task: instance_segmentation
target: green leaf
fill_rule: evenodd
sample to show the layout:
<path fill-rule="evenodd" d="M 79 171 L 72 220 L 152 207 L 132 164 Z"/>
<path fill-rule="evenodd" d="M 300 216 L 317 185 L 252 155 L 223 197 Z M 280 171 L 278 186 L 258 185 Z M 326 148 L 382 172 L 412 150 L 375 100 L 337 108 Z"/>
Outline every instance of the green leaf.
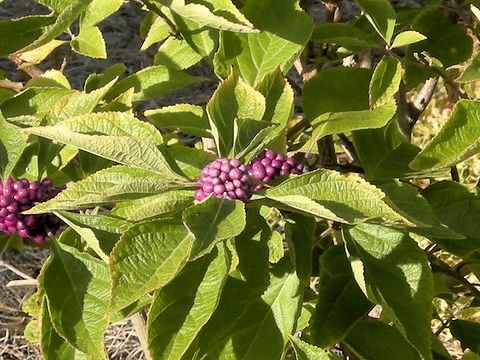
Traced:
<path fill-rule="evenodd" d="M 76 348 L 98 359 L 106 359 L 103 343 L 103 335 L 108 325 L 108 314 L 109 282 L 108 269 L 105 263 L 85 253 L 81 253 L 73 248 L 53 242 L 53 257 L 44 270 L 43 286 L 48 300 L 48 307 L 52 322 L 56 331 L 72 345 Z"/>
<path fill-rule="evenodd" d="M 361 224 L 343 232 L 347 243 L 349 257 L 357 282 L 370 300 L 375 303 L 380 304 L 395 326 L 409 343 L 416 349 L 423 359 L 431 360 L 431 334 L 430 325 L 432 309 L 433 287 L 432 274 L 425 254 L 411 238 L 399 231 L 376 225 Z"/>
<path fill-rule="evenodd" d="M 347 346 L 359 359 L 380 360 L 388 359 L 397 360 L 419 360 L 423 359 L 408 343 L 396 329 L 380 321 L 363 321 L 357 324 L 348 334 L 344 342 Z"/>
<path fill-rule="evenodd" d="M 124 218 L 127 220 L 135 222 L 153 218 L 166 217 L 173 215 L 191 205 L 193 201 L 193 192 L 190 190 L 174 190 L 155 195 L 150 196 L 139 199 L 122 202 L 116 205 L 110 213 L 113 216 Z"/>
<path fill-rule="evenodd" d="M 274 127 L 269 122 L 246 119 L 238 119 L 234 125 L 234 146 L 229 156 L 242 159 L 244 155 L 249 153 L 256 148 L 261 147 L 264 143 L 265 139 L 269 133 Z"/>
<path fill-rule="evenodd" d="M 69 130 L 67 126 L 58 123 L 58 125 L 24 129 L 25 133 L 32 134 L 65 144 L 70 145 L 93 154 L 116 162 L 121 164 L 156 173 L 162 175 L 165 179 L 182 181 L 183 177 L 174 172 L 171 167 L 163 152 L 157 148 L 154 144 L 139 138 L 127 136 L 87 135 Z"/>
<path fill-rule="evenodd" d="M 42 31 L 44 27 L 54 22 L 54 17 L 51 15 L 44 15 L 40 16 L 31 16 L 8 20 L 0 21 L 0 33 L 5 34 L 9 34 L 9 36 L 2 36 L 0 40 L 0 56 L 4 57 L 17 51 L 32 43 L 42 35 Z"/>
<path fill-rule="evenodd" d="M 301 340 L 296 337 L 290 335 L 290 341 L 294 348 L 297 360 L 340 360 L 340 358 L 329 353 L 323 350 L 305 342 Z"/>
<path fill-rule="evenodd" d="M 85 81 L 84 89 L 88 93 L 96 89 L 103 87 L 112 81 L 125 72 L 126 68 L 124 64 L 119 63 L 110 66 L 104 69 L 103 73 L 99 74 L 95 73 L 90 74 Z"/>
<path fill-rule="evenodd" d="M 100 171 L 68 187 L 52 199 L 37 205 L 23 213 L 36 214 L 64 210 L 75 210 L 103 205 L 145 197 L 168 190 L 183 187 L 176 184 L 168 182 L 165 178 L 157 174 L 151 172 L 138 169 L 121 166 L 115 166 Z"/>
<path fill-rule="evenodd" d="M 149 312 L 148 323 L 148 342 L 151 355 L 156 359 L 180 360 L 185 358 L 185 354 L 190 349 L 194 350 L 196 338 L 203 327 L 217 308 L 230 266 L 230 258 L 224 244 L 219 244 L 216 251 L 191 263 L 187 264 L 180 274 L 170 283 L 158 291 Z"/>
<path fill-rule="evenodd" d="M 104 59 L 107 57 L 106 46 L 105 41 L 99 28 L 95 26 L 90 26 L 88 27 L 82 27 L 79 33 L 70 43 L 73 50 L 79 54 L 87 56 L 94 58 L 100 58 Z"/>
<path fill-rule="evenodd" d="M 389 56 L 384 56 L 376 67 L 371 79 L 369 89 L 369 94 L 370 108 L 375 109 L 380 107 L 391 101 L 391 100 L 398 90 L 400 85 L 402 68 L 400 62 L 396 58 Z"/>
<path fill-rule="evenodd" d="M 406 221 L 403 217 L 398 214 L 385 203 L 385 194 L 379 189 L 353 174 L 348 176 L 342 175 L 335 171 L 323 169 L 321 169 L 299 176 L 294 177 L 266 191 L 266 197 L 271 198 L 281 196 L 303 195 L 308 194 L 310 199 L 323 206 L 344 220 L 342 222 L 354 223 L 368 219 L 383 218 L 389 221 L 398 222 L 402 222 Z"/>
<path fill-rule="evenodd" d="M 194 239 L 192 235 L 179 220 L 168 219 L 133 225 L 123 234 L 111 253 L 109 266 L 112 283 L 110 308 L 112 311 L 119 310 L 131 304 L 153 290 L 163 287 L 173 279 L 185 264 L 189 255 Z"/>
<path fill-rule="evenodd" d="M 323 114 L 330 113 L 361 111 L 362 110 L 370 110 L 368 92 L 370 80 L 372 76 L 372 71 L 368 69 L 337 67 L 320 72 L 305 84 L 303 91 L 304 110 L 307 117 L 311 121 Z"/>
<path fill-rule="evenodd" d="M 462 73 L 455 81 L 459 83 L 467 83 L 475 81 L 480 79 L 480 55 L 477 55 L 472 59 L 470 63 Z"/>
<path fill-rule="evenodd" d="M 56 38 L 67 30 L 72 23 L 76 20 L 85 9 L 92 0 L 78 0 L 74 1 L 70 1 L 63 6 L 61 8 L 55 22 L 51 25 L 45 27 L 40 37 L 39 37 L 32 43 L 22 48 L 22 52 L 29 51 L 37 48 L 48 43 L 52 40 Z"/>
<path fill-rule="evenodd" d="M 116 84 L 107 95 L 107 100 L 111 100 L 130 89 L 134 89 L 133 101 L 138 101 L 161 96 L 190 85 L 205 81 L 205 78 L 192 76 L 182 71 L 170 69 L 164 66 L 152 66 L 143 69 L 127 77 Z"/>
<path fill-rule="evenodd" d="M 178 104 L 157 109 L 147 110 L 144 114 L 152 123 L 161 128 L 180 131 L 188 134 L 200 137 L 212 137 L 209 123 L 206 111 L 203 107 L 195 105 L 185 104 Z"/>
<path fill-rule="evenodd" d="M 182 172 L 191 179 L 198 179 L 201 174 L 201 170 L 209 163 L 213 161 L 217 158 L 213 153 L 190 147 L 178 144 L 173 145 L 168 147 L 168 152 Z"/>
<path fill-rule="evenodd" d="M 0 179 L 6 180 L 11 174 L 16 164 L 19 160 L 23 152 L 27 146 L 27 137 L 13 125 L 9 124 L 0 113 Z"/>
<path fill-rule="evenodd" d="M 211 62 L 215 53 L 218 49 L 219 35 L 220 31 L 213 28 L 203 26 L 195 22 L 180 16 L 164 7 L 165 13 L 170 14 L 182 36 L 197 53 Z"/>
<path fill-rule="evenodd" d="M 74 0 L 37 0 L 36 2 L 54 10 L 55 13 L 59 13 L 61 12 L 70 5 L 76 1 Z"/>
<path fill-rule="evenodd" d="M 251 85 L 258 84 L 266 75 L 280 66 L 284 72 L 287 72 L 309 39 L 312 31 L 312 21 L 308 15 L 303 12 L 296 1 L 290 0 L 280 0 L 273 2 L 269 0 L 258 0 L 254 2 L 247 2 L 242 11 L 261 32 L 257 34 L 243 34 L 227 32 L 222 33 L 220 48 L 214 58 L 215 72 L 225 78 L 229 75 L 232 67 Z"/>
<path fill-rule="evenodd" d="M 109 16 L 114 13 L 120 8 L 123 3 L 123 0 L 110 0 L 106 2 L 102 0 L 92 0 L 87 7 L 81 19 L 81 27 L 93 26 L 105 19 Z"/>
<path fill-rule="evenodd" d="M 196 3 L 202 4 L 210 9 L 212 13 L 223 17 L 233 22 L 240 23 L 248 26 L 253 27 L 249 20 L 242 14 L 232 2 L 232 0 L 196 0 Z"/>
<path fill-rule="evenodd" d="M 160 47 L 154 58 L 154 65 L 163 65 L 173 69 L 179 70 L 186 69 L 198 63 L 203 57 L 195 51 L 188 43 L 188 42 L 182 39 L 177 39 L 173 37 L 169 37 Z"/>
<path fill-rule="evenodd" d="M 259 208 L 249 208 L 247 212 L 247 222 L 249 225 L 240 235 L 235 238 L 235 247 L 238 257 L 238 261 L 237 270 L 228 278 L 223 291 L 219 306 L 212 318 L 206 325 L 202 331 L 199 338 L 199 347 L 203 353 L 207 352 L 213 346 L 217 344 L 219 338 L 225 335 L 230 330 L 230 325 L 239 317 L 241 313 L 246 311 L 250 303 L 257 301 L 267 288 L 270 281 L 268 260 L 269 256 L 268 242 L 272 232 L 267 222 L 259 213 Z"/>
<path fill-rule="evenodd" d="M 454 337 L 460 341 L 463 349 L 469 348 L 470 350 L 474 352 L 478 355 L 480 355 L 480 324 L 476 322 L 457 319 L 451 322 L 449 327 Z"/>
<path fill-rule="evenodd" d="M 315 243 L 315 236 L 316 222 L 314 218 L 294 214 L 290 214 L 285 224 L 285 237 L 288 245 L 289 253 L 292 263 L 295 264 L 295 269 L 300 280 L 307 286 L 309 286 L 312 274 L 312 249 Z"/>
<path fill-rule="evenodd" d="M 65 222 L 70 227 L 81 236 L 86 243 L 100 258 L 106 262 L 108 262 L 108 254 L 118 240 L 120 236 L 132 224 L 126 221 L 104 215 L 81 214 L 63 211 L 53 213 Z"/>
<path fill-rule="evenodd" d="M 299 280 L 295 273 L 284 266 L 274 270 L 270 278 L 270 283 L 262 296 L 253 299 L 244 308 L 240 307 L 232 320 L 227 324 L 227 328 L 217 334 L 216 340 L 205 349 L 211 358 L 252 359 L 272 360 L 281 358 L 285 345 L 294 329 L 295 324 L 300 311 L 302 296 L 302 291 Z M 220 304 L 218 310 L 222 309 Z"/>
<path fill-rule="evenodd" d="M 285 253 L 284 250 L 283 239 L 282 235 L 278 232 L 277 231 L 273 231 L 271 237 L 268 242 L 269 254 L 269 262 L 273 264 L 275 264 L 279 262 L 283 257 Z"/>
<path fill-rule="evenodd" d="M 61 122 L 56 126 L 61 126 L 71 131 L 85 134 L 119 136 L 129 136 L 138 138 L 151 143 L 155 145 L 159 145 L 163 144 L 163 139 L 161 133 L 153 126 L 145 122 L 140 120 L 130 113 L 118 112 L 101 112 L 73 117 Z"/>
<path fill-rule="evenodd" d="M 341 222 L 346 222 L 346 220 L 339 217 L 336 214 L 317 202 L 303 195 L 275 195 L 268 193 L 265 195 L 269 205 L 285 210 L 306 215 L 310 215 Z M 258 201 L 261 201 L 259 202 L 263 203 L 263 199 Z M 254 197 L 252 200 L 256 200 Z"/>
<path fill-rule="evenodd" d="M 413 169 L 424 170 L 431 169 L 436 170 L 454 165 L 464 160 L 480 151 L 480 117 L 479 113 L 480 107 L 480 103 L 473 100 L 460 100 L 456 105 L 449 118 L 440 131 L 413 160 L 410 165 Z"/>
<path fill-rule="evenodd" d="M 196 23 L 201 27 L 206 26 L 221 30 L 227 31 L 249 33 L 256 33 L 258 30 L 243 24 L 230 21 L 223 17 L 213 14 L 205 5 L 191 3 L 189 4 L 172 4 L 170 7 L 172 11 L 184 18 Z"/>
<path fill-rule="evenodd" d="M 329 348 L 340 342 L 347 335 L 354 325 L 366 315 L 373 306 L 365 296 L 356 282 L 346 254 L 343 246 L 339 245 L 328 249 L 325 253 L 320 256 L 320 282 L 318 290 L 319 294 L 315 310 L 310 323 L 312 342 L 316 345 L 322 348 Z"/>
<path fill-rule="evenodd" d="M 396 35 L 390 48 L 391 49 L 392 49 L 408 45 L 422 41 L 426 39 L 427 39 L 427 37 L 420 33 L 416 31 L 404 31 Z"/>
<path fill-rule="evenodd" d="M 245 227 L 246 223 L 245 205 L 240 201 L 234 201 L 223 199 L 219 199 L 211 195 L 207 200 L 194 205 L 186 209 L 183 214 L 183 220 L 187 228 L 194 234 L 195 238 L 190 256 L 190 259 L 195 259 L 211 251 L 215 244 L 223 240 L 235 237 L 241 233 Z"/>
<path fill-rule="evenodd" d="M 369 39 L 363 31 L 353 25 L 344 23 L 323 23 L 314 28 L 311 40 L 323 43 L 332 43 L 347 48 L 367 47 L 365 48 L 375 47 L 377 44 Z"/>
<path fill-rule="evenodd" d="M 353 137 L 354 145 L 365 171 L 366 178 L 371 180 L 378 179 L 403 178 L 405 177 L 414 176 L 417 172 L 409 168 L 408 164 L 417 154 L 420 150 L 418 147 L 408 142 L 399 132 L 396 118 L 394 118 L 385 126 L 378 129 L 367 129 L 353 132 Z"/>
<path fill-rule="evenodd" d="M 51 69 L 46 71 L 42 74 L 29 80 L 25 87 L 58 87 L 67 89 L 71 89 L 71 86 L 68 80 L 64 74 L 58 70 Z M 45 45 L 40 48 L 22 54 L 21 58 L 28 57 L 32 56 L 32 63 L 39 63 L 44 60 L 42 58 L 41 61 L 35 60 L 35 53 L 39 53 L 38 57 L 42 57 L 41 53 L 44 47 L 48 47 L 45 51 L 49 52 L 44 56 L 47 57 L 55 49 L 51 49 L 51 47 L 55 46 L 55 48 L 65 43 L 66 42 L 58 40 L 53 40 L 46 45 Z M 55 43 L 50 47 L 48 46 L 52 43 Z"/>
<path fill-rule="evenodd" d="M 228 156 L 232 151 L 234 144 L 234 135 L 235 121 L 238 119 L 245 119 L 260 120 L 265 112 L 265 99 L 262 94 L 258 92 L 233 73 L 220 84 L 207 105 L 207 111 L 210 123 L 211 130 L 217 146 L 217 151 L 220 156 Z"/>
<path fill-rule="evenodd" d="M 55 87 L 37 88 L 29 88 L 4 102 L 1 105 L 2 112 L 6 118 L 29 115 L 32 115 L 39 118 L 46 118 L 48 122 L 53 124 L 70 117 L 91 113 L 115 81 L 112 81 L 101 88 L 86 94 L 79 91 Z"/>
<path fill-rule="evenodd" d="M 396 21 L 396 15 L 395 11 L 389 1 L 385 0 L 356 0 L 365 13 L 365 15 L 368 20 L 383 39 L 388 43 L 391 39 L 393 35 Z"/>
<path fill-rule="evenodd" d="M 480 215 L 480 195 L 475 187 L 470 187 L 451 181 L 442 181 L 431 185 L 422 191 L 422 196 L 427 199 L 435 215 L 442 224 L 444 224 L 457 233 L 465 236 L 465 239 L 460 239 L 450 240 L 446 238 L 438 238 L 434 239 L 439 246 L 455 255 L 466 258 L 475 251 L 480 251 L 480 225 L 477 220 Z"/>
<path fill-rule="evenodd" d="M 421 54 L 423 52 L 440 61 L 444 68 L 459 64 L 469 59 L 472 53 L 473 41 L 471 37 L 466 34 L 464 27 L 452 24 L 449 18 L 438 9 L 427 8 L 416 17 L 412 25 L 412 30 L 416 31 L 428 37 L 423 41 L 409 45 L 406 52 L 405 78 L 407 91 L 418 85 L 430 77 L 435 76 L 435 73 L 430 70 L 426 70 L 418 67 L 418 62 L 415 57 L 416 53 Z"/>
<path fill-rule="evenodd" d="M 463 236 L 455 232 L 446 226 L 437 219 L 432 209 L 425 198 L 420 195 L 417 188 L 406 183 L 394 180 L 377 184 L 377 185 L 387 196 L 389 205 L 405 217 L 415 224 L 415 227 L 409 227 L 409 231 L 411 231 L 430 238 L 438 238 L 463 239 Z"/>
<path fill-rule="evenodd" d="M 311 137 L 302 148 L 308 152 L 309 152 L 315 147 L 318 140 L 327 135 L 344 132 L 349 132 L 355 130 L 377 128 L 385 126 L 388 122 L 396 113 L 396 104 L 394 100 L 390 100 L 383 105 L 372 110 L 356 111 L 338 112 L 326 113 L 314 119 L 311 123 L 313 130 Z"/>
<path fill-rule="evenodd" d="M 73 347 L 64 339 L 58 334 L 54 328 L 50 318 L 50 314 L 48 312 L 46 299 L 42 307 L 41 326 L 41 348 L 42 354 L 45 360 L 87 360 L 87 356 L 83 353 Z"/>
<path fill-rule="evenodd" d="M 262 120 L 277 126 L 273 127 L 271 126 L 262 133 L 258 135 L 261 141 L 257 146 L 243 155 L 244 161 L 249 162 L 257 155 L 264 150 L 268 148 L 278 152 L 285 152 L 286 148 L 286 129 L 289 121 L 293 113 L 293 109 L 294 95 L 293 90 L 288 82 L 284 77 L 281 69 L 277 68 L 277 70 L 266 75 L 262 81 L 258 84 L 257 89 L 266 98 L 266 109 L 264 114 Z"/>
<path fill-rule="evenodd" d="M 143 43 L 140 50 L 145 50 L 155 43 L 163 41 L 169 37 L 170 33 L 170 29 L 163 19 L 158 16 L 150 27 Z M 159 65 L 158 63 L 154 65 Z"/>

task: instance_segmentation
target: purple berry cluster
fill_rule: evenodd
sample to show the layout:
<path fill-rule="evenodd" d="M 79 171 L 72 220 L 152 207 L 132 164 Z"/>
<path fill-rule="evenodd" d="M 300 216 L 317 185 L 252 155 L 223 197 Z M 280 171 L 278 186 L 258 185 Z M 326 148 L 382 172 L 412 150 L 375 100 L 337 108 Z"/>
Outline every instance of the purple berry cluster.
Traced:
<path fill-rule="evenodd" d="M 23 215 L 22 212 L 31 208 L 36 204 L 47 200 L 56 195 L 58 191 L 52 188 L 53 184 L 52 180 L 47 178 L 39 182 L 31 182 L 25 179 L 15 181 L 10 177 L 4 182 L 0 184 L 0 231 L 9 234 L 17 233 L 20 237 L 32 239 L 35 243 L 43 243 L 46 238 L 47 229 L 52 230 L 58 228 L 58 220 L 52 215 Z"/>
<path fill-rule="evenodd" d="M 247 201 L 251 194 L 251 182 L 246 167 L 237 159 L 230 160 L 225 158 L 219 158 L 210 163 L 203 168 L 201 177 L 197 182 L 198 188 L 195 194 L 195 199 L 199 201 L 203 200 L 212 194 L 219 198 L 226 198 L 232 200 L 237 200 Z"/>
<path fill-rule="evenodd" d="M 255 186 L 254 191 L 257 191 L 263 188 L 263 184 L 268 184 L 277 177 L 292 174 L 300 175 L 304 169 L 304 165 L 296 160 L 292 157 L 287 157 L 283 154 L 275 152 L 271 150 L 266 150 L 255 158 L 247 168 L 249 175 L 254 178 L 260 181 L 262 183 Z"/>

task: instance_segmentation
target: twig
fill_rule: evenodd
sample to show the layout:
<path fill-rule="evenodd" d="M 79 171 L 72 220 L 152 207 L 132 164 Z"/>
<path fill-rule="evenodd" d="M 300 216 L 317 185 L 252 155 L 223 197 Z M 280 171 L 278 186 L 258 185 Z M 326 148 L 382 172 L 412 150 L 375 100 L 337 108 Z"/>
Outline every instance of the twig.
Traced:
<path fill-rule="evenodd" d="M 148 347 L 147 337 L 146 330 L 146 322 L 142 311 L 139 312 L 130 317 L 132 324 L 135 329 L 137 336 L 139 340 L 144 353 L 147 360 L 152 360 L 152 358 L 149 352 Z"/>
<path fill-rule="evenodd" d="M 454 164 L 450 169 L 450 171 L 451 177 L 453 181 L 460 182 L 460 179 L 458 170 L 456 166 Z"/>
<path fill-rule="evenodd" d="M 37 280 L 33 279 L 33 280 L 26 279 L 28 280 L 14 280 L 9 282 L 6 286 L 7 288 L 16 287 L 22 287 L 33 286 L 37 286 Z"/>
<path fill-rule="evenodd" d="M 23 89 L 23 83 L 19 82 L 14 82 L 7 79 L 2 79 L 4 80 L 0 80 L 0 88 L 2 88 L 9 89 L 14 91 L 19 92 Z"/>
<path fill-rule="evenodd" d="M 317 141 L 317 145 L 319 157 L 317 162 L 319 167 L 324 167 L 327 165 L 337 165 L 337 159 L 335 151 L 334 143 L 332 135 L 327 135 Z"/>
<path fill-rule="evenodd" d="M 333 233 L 334 231 L 338 231 L 340 228 L 340 224 L 336 222 L 333 222 L 332 226 L 331 226 L 322 232 L 318 237 L 313 247 L 314 247 L 318 246 L 321 241 L 322 240 L 326 237 Z"/>
<path fill-rule="evenodd" d="M 459 273 L 451 269 L 447 266 L 442 265 L 434 255 L 430 255 L 429 258 L 431 259 L 430 263 L 433 271 L 441 272 L 457 280 L 461 283 L 470 291 L 471 295 L 480 300 L 480 291 L 475 285 L 471 283 L 466 279 Z"/>
<path fill-rule="evenodd" d="M 338 133 L 340 134 L 337 134 L 340 139 L 342 143 L 342 148 L 347 155 L 351 161 L 349 162 L 359 164 L 361 163 L 356 151 L 355 147 L 352 141 L 343 133 Z"/>
<path fill-rule="evenodd" d="M 426 108 L 431 100 L 436 89 L 438 81 L 438 77 L 432 77 L 426 81 L 411 103 L 408 103 L 406 99 L 406 92 L 403 80 L 400 84 L 399 90 L 396 95 L 397 103 L 398 126 L 401 133 L 406 139 L 410 141 L 413 128 L 420 116 Z"/>
<path fill-rule="evenodd" d="M 286 76 L 286 77 L 289 83 L 292 86 L 293 90 L 298 94 L 296 95 L 302 96 L 303 90 L 302 85 L 298 84 L 291 76 L 287 75 Z"/>
<path fill-rule="evenodd" d="M 311 125 L 306 117 L 307 116 L 303 116 L 301 120 L 300 120 L 287 130 L 287 140 L 291 140 L 300 132 L 306 129 Z"/>
<path fill-rule="evenodd" d="M 438 77 L 432 77 L 427 80 L 415 97 L 411 104 L 410 115 L 413 121 L 417 121 L 421 113 L 425 110 L 429 103 L 436 89 L 438 82 Z"/>
<path fill-rule="evenodd" d="M 151 11 L 155 13 L 160 17 L 162 18 L 169 28 L 169 33 L 177 38 L 181 37 L 180 36 L 179 33 L 175 25 L 161 10 L 157 5 L 152 3 L 148 0 L 138 0 L 141 2 Z"/>
<path fill-rule="evenodd" d="M 3 267 L 11 271 L 24 279 L 29 280 L 35 280 L 34 278 L 24 273 L 11 265 L 7 263 L 2 260 L 0 260 L 0 267 Z"/>

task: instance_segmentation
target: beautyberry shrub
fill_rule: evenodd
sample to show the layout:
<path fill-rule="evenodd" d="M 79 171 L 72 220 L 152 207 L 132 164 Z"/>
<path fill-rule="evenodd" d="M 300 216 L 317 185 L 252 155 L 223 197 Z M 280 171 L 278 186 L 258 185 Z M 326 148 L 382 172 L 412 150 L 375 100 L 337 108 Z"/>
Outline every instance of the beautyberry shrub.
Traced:
<path fill-rule="evenodd" d="M 59 191 L 54 189 L 52 180 L 47 178 L 39 182 L 35 181 L 31 182 L 25 179 L 15 181 L 10 177 L 4 182 L 0 184 L 0 232 L 7 234 L 17 233 L 21 238 L 28 238 L 39 244 L 44 242 L 48 231 L 55 231 L 58 227 L 58 219 L 52 215 L 47 214 L 35 215 L 23 215 L 22 212 L 28 210 L 38 203 L 45 201 L 55 196 Z"/>
<path fill-rule="evenodd" d="M 304 169 L 304 165 L 296 160 L 292 157 L 288 157 L 283 154 L 275 152 L 269 149 L 265 151 L 256 157 L 247 168 L 249 175 L 254 178 L 260 181 L 262 183 L 255 186 L 254 190 L 257 191 L 263 188 L 264 185 L 269 183 L 280 176 L 292 174 L 296 174 L 298 175 L 302 173 Z"/>
<path fill-rule="evenodd" d="M 208 164 L 202 170 L 201 178 L 197 182 L 198 188 L 195 194 L 195 199 L 199 201 L 203 200 L 212 194 L 219 198 L 224 198 L 232 200 L 236 200 L 247 201 L 251 194 L 252 183 L 248 175 L 247 168 L 237 159 L 230 160 L 225 158 L 219 158 Z"/>

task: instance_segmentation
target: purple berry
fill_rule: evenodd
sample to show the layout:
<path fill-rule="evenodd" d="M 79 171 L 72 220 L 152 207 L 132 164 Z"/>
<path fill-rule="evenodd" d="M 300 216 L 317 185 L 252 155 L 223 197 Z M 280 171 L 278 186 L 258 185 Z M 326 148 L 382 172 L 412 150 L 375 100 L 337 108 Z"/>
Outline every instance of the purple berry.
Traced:
<path fill-rule="evenodd" d="M 231 170 L 230 171 L 228 174 L 231 180 L 237 180 L 241 178 L 242 174 L 242 172 L 237 168 L 235 168 Z"/>
<path fill-rule="evenodd" d="M 275 168 L 280 169 L 282 167 L 283 163 L 282 161 L 276 160 L 272 160 L 271 162 L 271 166 Z"/>
<path fill-rule="evenodd" d="M 46 178 L 41 181 L 41 185 L 47 187 L 51 187 L 53 185 L 53 181 L 51 180 L 52 179 Z"/>
<path fill-rule="evenodd" d="M 272 151 L 271 149 L 266 150 L 255 158 L 248 167 L 248 171 L 249 175 L 263 183 L 255 186 L 255 191 L 260 190 L 263 186 L 263 184 L 268 184 L 274 179 L 280 176 L 283 176 L 291 174 L 300 174 L 303 172 L 304 168 L 303 164 L 299 163 L 292 157 L 286 157 L 286 155 Z"/>
<path fill-rule="evenodd" d="M 0 196 L 0 207 L 5 207 L 9 205 L 11 201 L 9 197 L 4 196 Z"/>
<path fill-rule="evenodd" d="M 41 183 L 37 182 L 31 182 L 26 179 L 14 180 L 9 178 L 2 184 L 0 184 L 0 231 L 9 234 L 17 233 L 21 238 L 28 238 L 40 243 L 45 241 L 48 230 L 54 231 L 58 229 L 59 223 L 57 219 L 50 214 L 34 215 L 23 215 L 22 212 L 31 208 L 40 201 L 49 199 L 55 196 L 60 191 L 52 189 L 53 183 L 51 179 L 44 179 Z"/>
<path fill-rule="evenodd" d="M 237 194 L 237 189 L 242 195 L 241 200 L 246 201 L 251 193 L 251 185 L 246 166 L 241 163 L 238 159 L 233 159 L 219 158 L 206 165 L 202 171 L 202 175 L 197 182 L 197 190 L 195 194 L 195 199 L 198 201 L 202 201 L 206 198 L 208 194 L 214 193 L 216 197 L 221 197 L 233 200 L 240 198 Z"/>
<path fill-rule="evenodd" d="M 236 187 L 235 186 L 232 181 L 231 183 L 230 181 L 225 183 L 225 187 L 226 191 L 231 192 L 229 191 L 234 191 Z"/>
<path fill-rule="evenodd" d="M 270 150 L 266 150 L 264 155 L 265 157 L 266 158 L 271 160 L 275 159 L 277 155 L 274 151 Z"/>
<path fill-rule="evenodd" d="M 232 168 L 232 167 L 228 162 L 223 164 L 222 163 L 221 170 L 224 173 L 229 173 Z"/>
<path fill-rule="evenodd" d="M 200 201 L 204 200 L 206 197 L 206 196 L 205 192 L 201 189 L 197 189 L 195 193 L 195 198 Z"/>
<path fill-rule="evenodd" d="M 274 174 L 275 176 L 276 170 L 273 166 L 268 166 L 265 169 L 265 173 L 266 171 L 267 175 L 273 178 Z"/>
<path fill-rule="evenodd" d="M 219 185 L 215 185 L 213 191 L 216 195 L 222 195 L 225 191 L 225 186 L 222 184 L 217 184 Z"/>

